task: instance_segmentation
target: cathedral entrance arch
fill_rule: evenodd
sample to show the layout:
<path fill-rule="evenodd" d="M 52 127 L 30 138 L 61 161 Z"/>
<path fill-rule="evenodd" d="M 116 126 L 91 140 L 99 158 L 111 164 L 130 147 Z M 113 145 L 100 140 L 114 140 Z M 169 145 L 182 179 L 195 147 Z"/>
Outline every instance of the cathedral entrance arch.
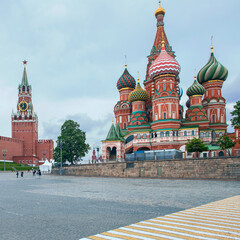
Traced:
<path fill-rule="evenodd" d="M 149 151 L 151 150 L 147 147 L 140 147 L 142 148 L 138 148 L 137 151 Z"/>
<path fill-rule="evenodd" d="M 117 152 L 117 148 L 115 147 L 113 147 L 110 153 L 110 155 L 109 160 L 112 161 L 116 161 Z"/>
<path fill-rule="evenodd" d="M 133 147 L 132 147 L 128 149 L 125 153 L 128 154 L 133 153 Z"/>
<path fill-rule="evenodd" d="M 220 151 L 218 155 L 220 156 L 218 157 L 223 157 L 224 156 L 224 152 L 222 151 Z"/>

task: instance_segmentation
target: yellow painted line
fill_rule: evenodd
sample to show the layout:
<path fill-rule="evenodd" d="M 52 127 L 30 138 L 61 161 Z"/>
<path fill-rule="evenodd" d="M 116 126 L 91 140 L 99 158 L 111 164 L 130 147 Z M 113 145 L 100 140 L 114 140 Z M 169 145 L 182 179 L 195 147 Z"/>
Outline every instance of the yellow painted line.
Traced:
<path fill-rule="evenodd" d="M 142 240 L 139 238 L 135 238 L 121 235 L 109 233 L 110 232 L 106 232 L 101 234 L 104 235 L 117 238 L 129 240 Z"/>
<path fill-rule="evenodd" d="M 190 211 L 188 210 L 184 213 L 192 213 L 194 215 L 202 215 L 213 216 L 220 217 L 222 219 L 231 219 L 229 220 L 234 221 L 239 222 L 240 220 L 240 219 L 230 216 L 217 214 L 201 212 L 199 211 Z"/>
<path fill-rule="evenodd" d="M 83 240 L 91 239 L 94 240 L 148 240 L 154 239 L 159 240 L 165 240 L 169 239 L 176 240 L 183 239 L 188 240 L 199 239 L 203 240 L 212 239 L 224 240 L 231 239 L 240 239 L 240 195 L 222 200 L 207 204 L 197 207 L 160 217 L 141 222 L 124 227 L 99 234 L 82 239 Z"/>
<path fill-rule="evenodd" d="M 199 229 L 206 228 L 210 228 L 214 230 L 215 229 L 222 231 L 220 230 L 222 230 L 235 232 L 240 234 L 240 231 L 236 230 L 237 229 L 222 228 L 214 226 L 201 224 L 187 222 L 185 221 L 176 221 L 175 219 L 173 220 L 168 220 L 162 219 L 157 221 L 155 221 L 149 220 L 145 222 L 147 222 L 157 224 L 164 224 L 169 226 L 178 226 L 179 228 L 179 225 L 183 227 L 184 227 L 188 228 L 189 226 L 188 225 L 196 226 L 197 227 L 202 227 Z M 175 224 L 171 224 L 174 223 L 176 223 L 176 225 Z M 171 223 L 169 223 L 170 221 Z"/>
<path fill-rule="evenodd" d="M 236 218 L 240 218 L 240 214 L 236 214 L 228 211 L 224 211 L 225 214 L 222 214 L 223 211 L 217 211 L 213 209 L 212 210 L 203 208 L 204 209 L 198 210 L 200 209 L 191 210 L 195 212 L 196 212 L 200 211 L 198 212 L 211 213 L 215 213 L 219 215 L 220 216 L 225 216 L 229 214 L 227 213 L 231 214 L 232 217 Z"/>
<path fill-rule="evenodd" d="M 141 234 L 143 233 L 129 231 L 121 229 L 115 229 L 115 231 L 123 233 L 130 234 L 143 237 L 146 237 L 159 240 L 165 240 L 170 238 L 168 238 L 159 237 L 155 236 L 146 234 Z"/>
<path fill-rule="evenodd" d="M 240 237 L 239 235 L 228 234 L 221 232 L 220 233 L 215 231 L 201 229 L 189 227 L 185 227 L 184 225 L 184 229 L 179 229 L 163 226 L 165 227 L 161 227 L 156 225 L 154 228 L 164 229 L 166 230 L 173 231 L 186 234 L 193 234 L 191 235 L 205 237 L 216 239 L 216 237 L 217 236 L 218 239 L 225 239 L 224 235 L 225 236 L 229 237 Z M 150 227 L 153 227 L 153 225 L 146 224 L 140 223 L 135 224 L 138 225 Z M 192 232 L 187 231 L 187 229 L 190 230 L 198 231 L 199 232 L 204 232 L 202 233 Z M 211 235 L 209 235 L 206 233 L 214 234 L 215 236 Z M 150 230 L 149 230 L 147 231 L 152 231 Z"/>
<path fill-rule="evenodd" d="M 89 237 L 89 239 L 96 240 L 101 240 L 105 238 L 102 238 L 94 236 L 90 236 L 92 237 Z"/>
<path fill-rule="evenodd" d="M 191 215 L 177 213 L 167 216 L 164 217 L 169 217 L 173 218 L 171 217 L 186 218 L 184 217 L 191 219 L 195 221 L 195 219 L 199 219 L 203 221 L 207 221 L 216 222 L 214 223 L 218 222 L 227 224 L 231 226 L 236 226 L 236 222 L 234 222 L 222 219 L 218 219 L 213 217 L 207 216 L 206 217 L 202 216 Z M 158 219 L 160 218 L 155 218 Z"/>
<path fill-rule="evenodd" d="M 220 229 L 227 230 L 235 231 L 240 233 L 240 231 L 235 230 L 240 228 L 237 226 L 231 226 L 224 224 L 220 224 L 219 221 L 216 225 L 216 222 L 205 222 L 196 220 L 196 218 L 191 218 L 194 219 L 194 222 L 189 219 L 183 217 L 181 218 L 174 218 L 170 216 L 169 217 L 165 216 L 167 217 L 161 218 L 150 220 L 145 221 L 148 222 L 155 222 L 155 221 L 159 222 L 166 221 L 171 222 L 175 222 L 181 224 L 181 223 L 185 224 L 189 224 L 199 226 L 212 228 L 216 228 Z M 205 221 L 209 219 L 205 218 Z M 218 228 L 217 226 L 221 226 L 221 229 L 220 227 Z"/>
<path fill-rule="evenodd" d="M 147 229 L 145 228 L 143 229 L 139 227 L 127 226 L 129 227 L 125 227 L 128 228 L 138 230 L 146 231 L 146 232 L 158 234 L 164 235 L 168 236 L 182 239 L 191 240 L 194 238 L 190 237 L 176 233 L 172 233 L 164 231 L 160 231 Z M 156 236 L 155 238 L 157 239 Z M 188 234 L 190 234 L 189 232 Z"/>

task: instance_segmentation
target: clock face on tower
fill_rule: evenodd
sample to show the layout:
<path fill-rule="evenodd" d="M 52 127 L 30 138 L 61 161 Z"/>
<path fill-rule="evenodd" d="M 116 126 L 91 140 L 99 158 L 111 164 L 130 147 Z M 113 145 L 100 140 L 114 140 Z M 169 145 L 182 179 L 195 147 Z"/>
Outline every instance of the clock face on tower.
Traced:
<path fill-rule="evenodd" d="M 19 103 L 19 107 L 20 111 L 26 111 L 28 108 L 28 103 L 24 101 L 22 101 Z"/>

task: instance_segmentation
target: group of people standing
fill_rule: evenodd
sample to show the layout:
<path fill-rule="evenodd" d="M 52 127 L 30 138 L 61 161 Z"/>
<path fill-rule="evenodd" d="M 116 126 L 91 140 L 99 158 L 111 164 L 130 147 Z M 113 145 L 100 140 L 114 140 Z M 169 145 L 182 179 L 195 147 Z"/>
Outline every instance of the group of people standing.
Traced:
<path fill-rule="evenodd" d="M 37 175 L 36 176 L 36 178 L 39 178 L 41 175 L 41 170 L 40 169 L 36 170 L 37 169 L 32 169 L 33 176 Z M 17 172 L 16 170 L 16 176 L 18 179 L 19 174 L 18 170 Z M 21 171 L 21 177 L 23 177 L 24 173 L 25 172 Z"/>
<path fill-rule="evenodd" d="M 40 177 L 41 175 L 41 170 L 40 169 L 36 170 L 34 168 L 33 172 L 33 176 L 37 175 L 36 176 L 36 178 Z"/>

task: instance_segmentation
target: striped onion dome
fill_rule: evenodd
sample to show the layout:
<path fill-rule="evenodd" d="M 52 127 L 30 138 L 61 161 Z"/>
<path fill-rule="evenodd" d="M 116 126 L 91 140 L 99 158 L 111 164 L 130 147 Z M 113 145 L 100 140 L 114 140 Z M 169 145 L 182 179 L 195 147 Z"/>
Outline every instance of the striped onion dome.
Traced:
<path fill-rule="evenodd" d="M 197 82 L 197 79 L 195 75 L 194 79 L 194 83 L 187 89 L 187 92 L 186 92 L 189 97 L 195 95 L 203 95 L 205 92 L 205 88 Z"/>
<path fill-rule="evenodd" d="M 179 63 L 171 56 L 166 52 L 165 48 L 164 41 L 162 43 L 162 47 L 161 52 L 157 58 L 155 60 L 150 67 L 149 72 L 150 78 L 153 78 L 159 75 L 169 74 L 173 74 L 177 76 L 179 75 L 181 69 Z"/>
<path fill-rule="evenodd" d="M 223 65 L 218 62 L 214 55 L 213 51 L 213 47 L 211 47 L 211 54 L 210 58 L 208 62 L 199 72 L 197 78 L 199 83 L 202 84 L 208 81 L 213 80 L 220 80 L 225 81 L 228 75 L 228 70 Z"/>
<path fill-rule="evenodd" d="M 190 99 L 188 99 L 186 103 L 186 107 L 189 108 L 190 106 Z"/>
<path fill-rule="evenodd" d="M 180 100 L 181 99 L 183 94 L 183 90 L 182 87 L 179 87 L 178 92 Z"/>
<path fill-rule="evenodd" d="M 134 78 L 130 75 L 127 69 L 127 65 L 125 65 L 125 69 L 122 75 L 117 82 L 117 86 L 118 90 L 122 89 L 123 88 L 132 88 L 134 89 L 136 85 L 136 82 Z"/>
<path fill-rule="evenodd" d="M 138 83 L 134 91 L 132 91 L 129 95 L 129 102 L 131 102 L 131 103 L 135 101 L 148 101 L 149 97 L 149 96 L 146 90 L 142 89 L 141 85 L 140 87 L 139 79 L 138 78 Z"/>

